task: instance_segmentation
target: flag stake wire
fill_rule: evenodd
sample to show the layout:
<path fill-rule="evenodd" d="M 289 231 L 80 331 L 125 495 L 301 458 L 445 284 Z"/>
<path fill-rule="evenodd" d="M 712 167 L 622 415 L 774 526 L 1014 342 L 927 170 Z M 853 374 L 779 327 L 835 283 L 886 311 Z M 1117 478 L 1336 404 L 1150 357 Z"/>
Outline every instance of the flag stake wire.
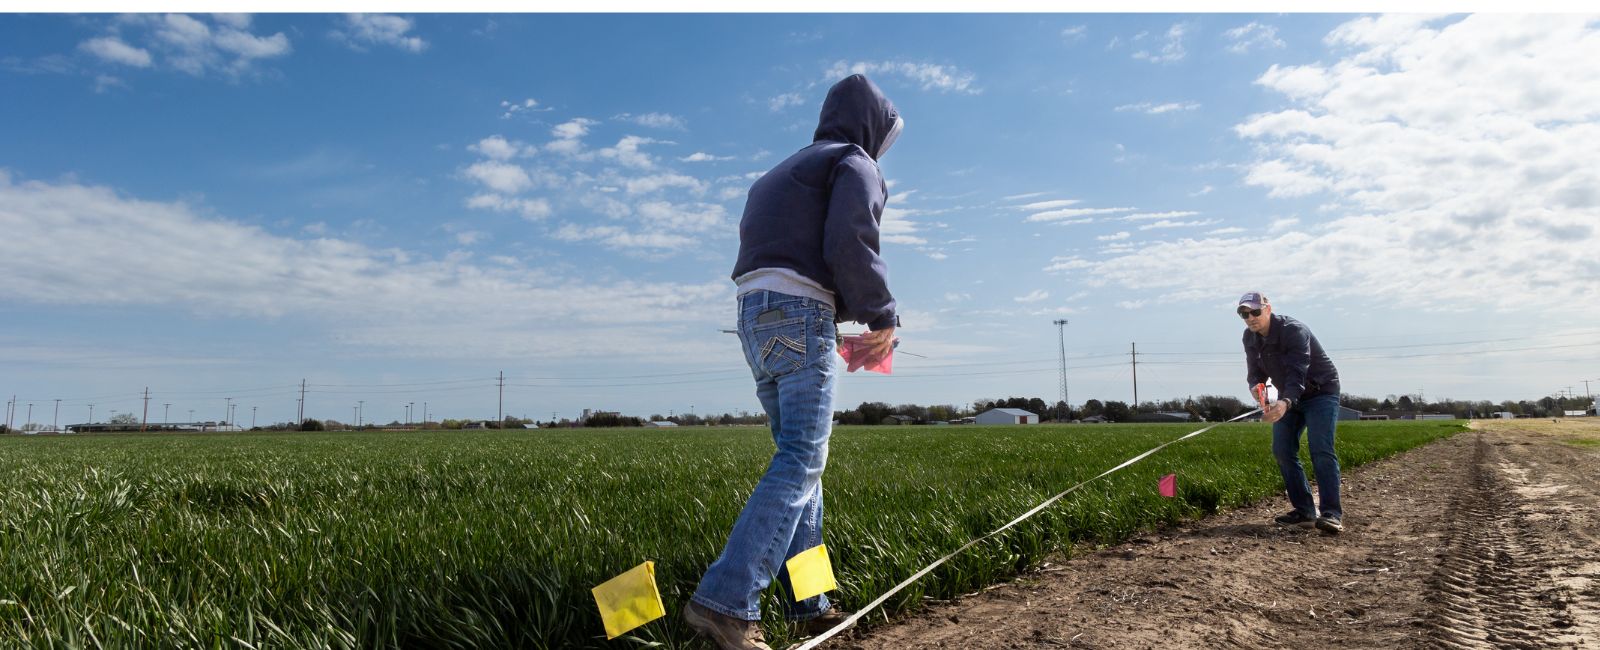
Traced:
<path fill-rule="evenodd" d="M 1259 408 L 1245 413 L 1225 422 L 1216 423 L 1162 444 L 1127 460 L 1120 464 L 1061 492 L 995 530 L 969 542 L 912 575 L 870 603 L 858 610 L 841 623 L 821 634 L 799 645 L 791 646 L 789 650 L 811 650 L 854 624 L 861 618 L 884 603 L 891 597 L 944 563 L 968 549 L 1000 533 L 1029 518 L 1087 484 L 1132 465 L 1171 445 L 1206 432 L 1222 424 L 1235 422 L 1261 412 Z"/>

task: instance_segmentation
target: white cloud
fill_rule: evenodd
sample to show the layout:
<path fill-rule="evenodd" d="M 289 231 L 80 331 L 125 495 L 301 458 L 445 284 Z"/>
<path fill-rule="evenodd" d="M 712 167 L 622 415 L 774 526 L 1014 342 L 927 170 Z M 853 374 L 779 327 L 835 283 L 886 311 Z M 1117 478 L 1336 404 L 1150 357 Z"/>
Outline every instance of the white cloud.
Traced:
<path fill-rule="evenodd" d="M 1050 265 L 1044 268 L 1045 271 L 1052 272 L 1092 268 L 1094 267 L 1094 263 L 1077 256 L 1065 257 L 1053 257 Z"/>
<path fill-rule="evenodd" d="M 606 225 L 592 226 L 582 226 L 575 224 L 566 224 L 551 234 L 557 239 L 570 242 L 593 241 L 609 248 L 620 249 L 636 249 L 673 251 L 685 249 L 697 245 L 698 239 L 685 235 L 662 232 L 640 232 L 626 227 Z"/>
<path fill-rule="evenodd" d="M 1149 102 L 1143 102 L 1136 104 L 1130 104 L 1118 106 L 1113 109 L 1118 112 L 1140 112 L 1153 115 L 1177 111 L 1190 111 L 1199 109 L 1201 105 L 1195 102 L 1175 102 L 1159 104 L 1153 104 Z"/>
<path fill-rule="evenodd" d="M 920 227 L 910 216 L 920 213 L 918 209 L 902 207 L 913 192 L 892 193 L 888 198 L 880 222 L 880 234 L 882 242 L 918 246 L 927 244 L 927 240 L 918 234 Z"/>
<path fill-rule="evenodd" d="M 677 159 L 682 162 L 709 162 L 733 160 L 734 156 L 718 156 L 703 152 L 696 152 L 688 156 Z"/>
<path fill-rule="evenodd" d="M 1268 231 L 1274 233 L 1282 232 L 1292 229 L 1300 223 L 1300 219 L 1291 217 L 1274 220 L 1269 226 Z"/>
<path fill-rule="evenodd" d="M 1251 22 L 1245 25 L 1228 30 L 1223 34 L 1234 42 L 1227 47 L 1228 51 L 1236 53 L 1246 53 L 1253 47 L 1260 49 L 1272 48 L 1279 49 L 1286 47 L 1286 43 L 1278 37 L 1276 27 L 1255 22 Z"/>
<path fill-rule="evenodd" d="M 1022 211 L 1050 210 L 1067 207 L 1081 202 L 1078 200 L 1053 200 L 1049 201 L 1035 202 L 1014 207 Z M 1029 197 L 1035 195 L 1025 195 Z"/>
<path fill-rule="evenodd" d="M 629 135 L 621 138 L 615 146 L 601 149 L 597 152 L 600 157 L 615 160 L 624 166 L 639 169 L 651 169 L 654 165 L 653 160 L 649 154 L 640 151 L 640 147 L 649 144 L 658 143 L 655 139 Z"/>
<path fill-rule="evenodd" d="M 464 246 L 470 246 L 479 242 L 486 238 L 487 234 L 480 231 L 463 231 L 455 233 L 455 238 L 458 243 Z"/>
<path fill-rule="evenodd" d="M 1120 231 L 1110 235 L 1097 236 L 1096 239 L 1100 241 L 1113 241 L 1126 240 L 1132 235 L 1127 231 Z"/>
<path fill-rule="evenodd" d="M 542 108 L 539 102 L 533 98 L 526 98 L 517 102 L 509 100 L 502 100 L 500 106 L 502 110 L 501 119 L 509 119 L 519 113 L 530 111 L 539 112 L 543 112 L 553 110 L 552 108 Z"/>
<path fill-rule="evenodd" d="M 677 187 L 685 188 L 697 193 L 705 192 L 706 186 L 704 182 L 692 177 L 676 173 L 666 173 L 627 179 L 623 183 L 625 189 L 628 194 L 641 194 L 659 191 L 666 188 Z"/>
<path fill-rule="evenodd" d="M 1139 226 L 1139 230 L 1163 229 L 1191 227 L 1200 227 L 1214 225 L 1221 222 L 1220 219 L 1210 219 L 1189 221 L 1185 222 L 1164 219 L 1159 221 Z"/>
<path fill-rule="evenodd" d="M 971 295 L 966 293 L 948 292 L 944 294 L 944 300 L 951 302 L 957 302 L 966 301 L 971 299 Z"/>
<path fill-rule="evenodd" d="M 427 43 L 421 37 L 407 35 L 415 25 L 412 19 L 386 14 L 346 14 L 344 21 L 344 29 L 332 32 L 335 39 L 344 42 L 353 49 L 364 52 L 368 46 L 379 45 L 390 46 L 413 53 L 419 53 L 426 49 Z"/>
<path fill-rule="evenodd" d="M 663 113 L 652 112 L 640 115 L 634 115 L 626 113 L 618 115 L 615 119 L 653 128 L 661 128 L 679 130 L 683 130 L 687 128 L 686 120 L 681 117 Z"/>
<path fill-rule="evenodd" d="M 469 145 L 469 149 L 497 161 L 504 161 L 520 155 L 530 155 L 536 150 L 520 142 L 509 141 L 499 134 L 483 139 L 473 145 Z"/>
<path fill-rule="evenodd" d="M 171 68 L 196 76 L 217 72 L 235 79 L 251 71 L 258 60 L 286 56 L 293 50 L 286 34 L 257 35 L 248 31 L 250 22 L 249 15 L 231 14 L 210 15 L 211 23 L 185 14 L 126 14 L 113 20 L 109 27 L 113 34 L 84 41 L 79 47 L 104 61 L 144 68 Z"/>
<path fill-rule="evenodd" d="M 1132 214 L 1117 218 L 1116 220 L 1123 221 L 1140 221 L 1181 218 L 1198 215 L 1198 211 L 1168 211 L 1164 212 L 1140 213 Z"/>
<path fill-rule="evenodd" d="M 1213 186 L 1209 185 L 1204 185 L 1201 189 L 1189 194 L 1190 197 L 1196 197 L 1205 195 L 1210 193 L 1214 190 Z"/>
<path fill-rule="evenodd" d="M 1239 227 L 1226 227 L 1207 231 L 1206 234 L 1214 236 L 1221 235 L 1235 234 L 1247 232 L 1246 229 Z"/>
<path fill-rule="evenodd" d="M 1049 298 L 1049 292 L 1042 290 L 1034 290 L 1027 295 L 1014 297 L 1014 301 L 1021 303 L 1027 303 L 1038 302 Z"/>
<path fill-rule="evenodd" d="M 1183 43 L 1183 38 L 1188 29 L 1184 24 L 1180 23 L 1171 26 L 1166 33 L 1158 51 L 1153 53 L 1144 49 L 1135 52 L 1132 56 L 1136 59 L 1146 60 L 1155 63 L 1165 63 L 1174 62 L 1185 58 L 1186 53 Z M 1139 42 L 1146 34 L 1142 33 L 1134 39 Z"/>
<path fill-rule="evenodd" d="M 535 221 L 543 219 L 551 215 L 553 210 L 549 202 L 545 198 L 526 199 L 511 197 L 491 193 L 474 195 L 466 201 L 467 208 L 484 209 L 500 212 L 513 212 L 518 214 L 526 220 Z"/>
<path fill-rule="evenodd" d="M 975 76 L 956 67 L 927 63 L 901 62 L 854 62 L 836 61 L 825 74 L 826 81 L 833 82 L 852 74 L 866 74 L 870 76 L 898 75 L 920 86 L 924 90 L 934 90 L 967 94 L 981 94 L 981 89 L 975 87 Z"/>
<path fill-rule="evenodd" d="M 1094 263 L 1090 276 L 1159 301 L 1215 301 L 1217 286 L 1259 286 L 1252 268 L 1293 268 L 1293 290 L 1328 300 L 1382 294 L 1415 309 L 1448 311 L 1556 307 L 1571 318 L 1600 318 L 1600 284 L 1574 279 L 1600 277 L 1596 223 L 1600 223 L 1600 175 L 1594 171 L 1593 152 L 1600 151 L 1600 35 L 1594 20 L 1574 16 L 1477 14 L 1463 17 L 1386 16 L 1348 20 L 1326 38 L 1341 56 L 1333 62 L 1270 68 L 1256 82 L 1267 90 L 1283 94 L 1287 108 L 1248 118 L 1234 131 L 1258 146 L 1259 157 L 1246 166 L 1245 180 L 1275 196 L 1319 196 L 1328 216 L 1309 223 L 1279 222 L 1277 231 L 1214 231 L 1204 237 L 1158 242 Z M 1248 269 L 1237 261 L 1241 247 L 1260 256 Z"/>
<path fill-rule="evenodd" d="M 556 138 L 564 140 L 568 140 L 580 138 L 586 136 L 589 131 L 589 127 L 599 123 L 597 121 L 585 118 L 575 118 L 575 119 L 559 124 L 552 128 L 551 135 Z"/>
<path fill-rule="evenodd" d="M 521 166 L 492 160 L 478 162 L 467 168 L 465 175 L 494 191 L 506 194 L 516 194 L 533 187 L 533 180 Z"/>
<path fill-rule="evenodd" d="M 1119 308 L 1131 310 L 1141 308 L 1146 305 L 1148 301 L 1144 300 L 1136 300 L 1134 301 L 1120 301 L 1116 303 Z"/>
<path fill-rule="evenodd" d="M 805 103 L 804 97 L 797 93 L 786 93 L 771 98 L 768 102 L 769 109 L 773 112 L 778 112 L 790 106 L 798 106 Z"/>
<path fill-rule="evenodd" d="M 1062 29 L 1061 35 L 1064 40 L 1073 41 L 1081 41 L 1087 36 L 1087 26 L 1083 25 L 1077 25 Z"/>
<path fill-rule="evenodd" d="M 684 204 L 676 204 L 664 201 L 643 202 L 637 206 L 635 212 L 644 224 L 651 230 L 684 233 L 702 233 L 726 227 L 726 211 L 721 205 L 704 203 Z"/>
<path fill-rule="evenodd" d="M 1026 218 L 1025 222 L 1048 222 L 1065 220 L 1094 215 L 1113 214 L 1131 211 L 1135 208 L 1072 208 L 1068 209 L 1050 210 L 1033 214 Z M 1089 221 L 1076 221 L 1082 223 Z"/>
<path fill-rule="evenodd" d="M 1002 197 L 1002 201 L 1010 201 L 1034 198 L 1048 194 L 1048 192 L 1032 192 L 1006 196 Z"/>
<path fill-rule="evenodd" d="M 148 51 L 128 45 L 116 37 L 102 37 L 88 40 L 80 44 L 80 48 L 106 61 L 138 67 L 150 67 L 152 63 L 152 57 Z"/>
<path fill-rule="evenodd" d="M 732 291 L 723 277 L 697 284 L 624 280 L 604 283 L 566 277 L 501 258 L 484 265 L 472 264 L 470 254 L 430 259 L 391 249 L 374 249 L 353 241 L 322 237 L 299 239 L 272 234 L 259 227 L 203 215 L 211 210 L 125 197 L 105 188 L 71 183 L 15 182 L 0 172 L 0 228 L 12 250 L 0 258 L 0 300 L 39 305 L 144 306 L 185 311 L 206 317 L 297 318 L 311 324 L 309 335 L 325 334 L 339 348 L 394 357 L 578 359 L 626 348 L 657 361 L 692 359 L 707 352 L 682 336 L 684 329 L 715 326 Z M 115 264 L 56 264 L 84 251 L 139 251 Z"/>

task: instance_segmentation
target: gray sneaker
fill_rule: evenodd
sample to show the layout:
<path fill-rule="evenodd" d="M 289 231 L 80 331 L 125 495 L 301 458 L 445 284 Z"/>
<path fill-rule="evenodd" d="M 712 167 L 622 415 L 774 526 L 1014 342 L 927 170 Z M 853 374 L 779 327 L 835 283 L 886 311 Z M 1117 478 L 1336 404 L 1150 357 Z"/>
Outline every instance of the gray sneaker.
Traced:
<path fill-rule="evenodd" d="M 764 641 L 763 633 L 758 621 L 747 621 L 720 614 L 702 606 L 692 601 L 684 611 L 684 617 L 689 626 L 699 634 L 710 639 L 719 650 L 773 650 Z"/>
<path fill-rule="evenodd" d="M 1317 519 L 1315 516 L 1308 515 L 1298 510 L 1294 510 L 1274 518 L 1274 522 L 1280 525 L 1289 526 L 1311 527 Z"/>
<path fill-rule="evenodd" d="M 1325 515 L 1316 519 L 1315 523 L 1315 527 L 1327 534 L 1334 535 L 1339 534 L 1342 530 L 1341 516 L 1337 515 Z"/>

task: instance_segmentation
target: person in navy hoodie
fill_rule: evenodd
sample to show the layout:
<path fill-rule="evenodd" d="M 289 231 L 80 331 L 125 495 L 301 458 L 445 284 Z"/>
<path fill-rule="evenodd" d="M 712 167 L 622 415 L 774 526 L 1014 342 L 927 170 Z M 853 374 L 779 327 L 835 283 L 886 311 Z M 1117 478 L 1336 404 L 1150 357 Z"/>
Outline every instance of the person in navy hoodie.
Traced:
<path fill-rule="evenodd" d="M 1281 525 L 1314 526 L 1328 534 L 1338 534 L 1343 530 L 1340 496 L 1340 470 L 1335 448 L 1335 431 L 1339 413 L 1340 382 L 1337 370 L 1310 329 L 1295 319 L 1274 313 L 1267 297 L 1256 291 L 1240 297 L 1235 311 L 1244 322 L 1243 345 L 1247 362 L 1247 383 L 1252 387 L 1271 379 L 1279 397 L 1263 411 L 1263 420 L 1273 424 L 1272 450 L 1280 470 L 1293 510 L 1274 518 Z M 1299 455 L 1301 431 L 1305 432 L 1318 488 L 1320 504 L 1315 504 Z"/>
<path fill-rule="evenodd" d="M 776 165 L 751 186 L 740 225 L 740 250 L 731 276 L 737 287 L 738 335 L 777 449 L 735 523 L 720 557 L 708 568 L 684 613 L 687 624 L 723 649 L 767 649 L 760 626 L 759 595 L 775 576 L 788 588 L 786 559 L 822 543 L 823 517 L 822 474 L 826 463 L 838 370 L 836 322 L 850 321 L 867 325 L 871 354 L 884 356 L 890 353 L 899 321 L 879 248 L 879 227 L 888 192 L 878 164 L 905 124 L 892 103 L 866 76 L 855 74 L 840 81 L 828 91 L 812 143 Z M 817 634 L 846 620 L 823 594 L 793 603 L 785 613 L 804 633 Z"/>

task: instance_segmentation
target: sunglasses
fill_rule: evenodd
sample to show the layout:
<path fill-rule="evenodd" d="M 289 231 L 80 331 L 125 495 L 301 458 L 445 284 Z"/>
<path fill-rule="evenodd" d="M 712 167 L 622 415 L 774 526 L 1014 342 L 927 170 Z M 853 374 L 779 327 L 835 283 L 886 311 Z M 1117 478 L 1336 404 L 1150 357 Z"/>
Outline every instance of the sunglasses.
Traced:
<path fill-rule="evenodd" d="M 1262 309 L 1245 310 L 1247 309 L 1241 309 L 1237 312 L 1241 319 L 1246 319 L 1252 317 L 1259 317 L 1262 313 Z"/>

